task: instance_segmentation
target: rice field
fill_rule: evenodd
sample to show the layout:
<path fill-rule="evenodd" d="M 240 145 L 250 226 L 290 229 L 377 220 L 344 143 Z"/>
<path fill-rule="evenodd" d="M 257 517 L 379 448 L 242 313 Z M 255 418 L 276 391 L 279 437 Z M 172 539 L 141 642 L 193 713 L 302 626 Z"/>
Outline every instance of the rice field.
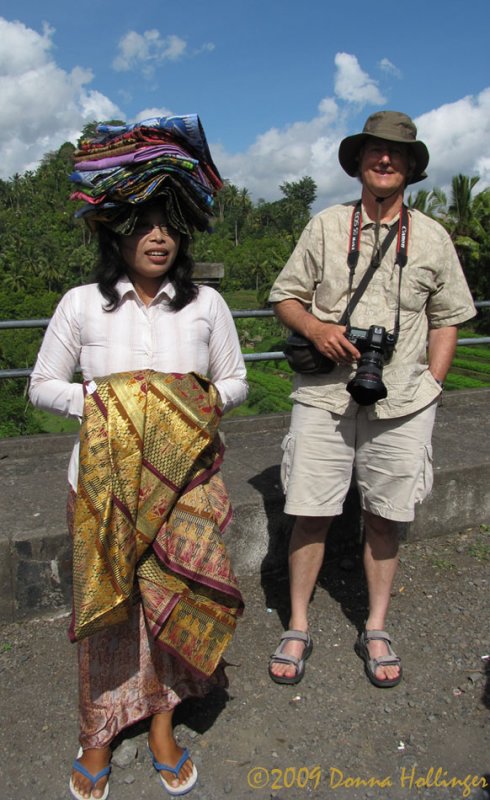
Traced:
<path fill-rule="evenodd" d="M 292 373 L 286 361 L 248 362 L 247 370 L 250 389 L 249 398 L 245 404 L 231 413 L 234 417 L 286 411 L 291 408 L 290 394 Z M 474 345 L 465 345 L 458 347 L 452 367 L 445 381 L 447 391 L 490 387 L 490 346 Z M 287 333 L 274 318 L 247 318 L 236 320 L 243 351 L 257 353 L 281 350 Z M 249 309 L 254 307 L 254 293 L 250 291 L 250 298 L 241 292 L 226 298 L 232 309 Z M 460 338 L 478 337 L 484 335 L 461 329 Z"/>

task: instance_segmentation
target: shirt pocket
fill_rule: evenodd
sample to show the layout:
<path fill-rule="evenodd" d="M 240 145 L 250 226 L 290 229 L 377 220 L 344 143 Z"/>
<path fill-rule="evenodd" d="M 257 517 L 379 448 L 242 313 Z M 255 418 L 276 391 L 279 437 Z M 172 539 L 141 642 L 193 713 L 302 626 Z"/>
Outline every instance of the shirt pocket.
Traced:
<path fill-rule="evenodd" d="M 410 269 L 409 267 L 402 268 L 401 283 L 401 287 L 399 291 L 399 273 L 400 267 L 396 266 L 395 270 L 392 277 L 390 290 L 387 295 L 387 305 L 393 311 L 397 311 L 399 298 L 400 296 L 400 307 L 402 311 L 415 312 L 419 312 L 424 309 L 433 290 L 432 282 L 429 276 L 423 268 Z"/>

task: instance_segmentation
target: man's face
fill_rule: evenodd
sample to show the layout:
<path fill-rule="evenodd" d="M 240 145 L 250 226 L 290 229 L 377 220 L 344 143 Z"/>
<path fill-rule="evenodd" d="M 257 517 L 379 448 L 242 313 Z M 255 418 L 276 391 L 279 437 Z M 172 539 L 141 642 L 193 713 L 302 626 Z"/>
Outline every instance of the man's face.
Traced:
<path fill-rule="evenodd" d="M 403 194 L 409 170 L 408 147 L 402 143 L 398 143 L 372 137 L 367 140 L 361 152 L 360 159 L 360 177 L 364 188 L 371 192 L 375 197 L 387 197 L 398 191 Z"/>

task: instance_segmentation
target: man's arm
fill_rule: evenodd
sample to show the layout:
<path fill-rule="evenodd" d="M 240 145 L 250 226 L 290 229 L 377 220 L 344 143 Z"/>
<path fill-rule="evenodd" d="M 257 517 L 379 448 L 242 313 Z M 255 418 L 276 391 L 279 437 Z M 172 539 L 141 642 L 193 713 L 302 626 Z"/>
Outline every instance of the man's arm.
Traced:
<path fill-rule="evenodd" d="M 455 353 L 457 341 L 457 326 L 446 326 L 448 327 L 434 328 L 429 330 L 428 341 L 428 361 L 429 369 L 435 379 L 442 383 L 445 379 L 450 367 Z"/>
<path fill-rule="evenodd" d="M 338 324 L 322 322 L 305 309 L 304 305 L 297 299 L 287 299 L 273 304 L 274 313 L 285 326 L 302 335 L 312 342 L 321 353 L 337 363 L 350 365 L 354 361 L 360 358 L 360 353 L 349 341 L 344 335 L 346 327 Z"/>

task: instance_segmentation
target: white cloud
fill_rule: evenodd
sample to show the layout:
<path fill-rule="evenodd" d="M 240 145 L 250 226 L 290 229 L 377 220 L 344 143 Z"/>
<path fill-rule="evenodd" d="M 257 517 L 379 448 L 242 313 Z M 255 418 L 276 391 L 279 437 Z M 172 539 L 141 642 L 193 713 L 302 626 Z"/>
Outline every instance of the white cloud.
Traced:
<path fill-rule="evenodd" d="M 150 107 L 144 109 L 138 113 L 132 122 L 140 122 L 144 120 L 156 117 L 160 117 L 171 116 L 173 112 L 165 107 Z"/>
<path fill-rule="evenodd" d="M 21 76 L 35 65 L 39 66 L 48 62 L 48 52 L 52 47 L 52 36 L 55 30 L 44 23 L 42 36 L 19 21 L 9 22 L 0 16 L 0 40 L 3 46 L 0 50 L 0 75 Z"/>
<path fill-rule="evenodd" d="M 376 81 L 369 77 L 367 73 L 362 70 L 356 56 L 346 53 L 337 53 L 335 57 L 336 72 L 335 77 L 335 93 L 339 99 L 358 104 L 362 106 L 366 104 L 383 105 L 386 101 L 378 88 Z"/>
<path fill-rule="evenodd" d="M 221 146 L 211 148 L 222 176 L 238 185 L 247 187 L 254 199 L 276 200 L 280 197 L 279 185 L 286 181 L 296 181 L 307 175 L 313 178 L 317 186 L 317 199 L 314 209 L 320 209 L 331 203 L 344 201 L 357 193 L 359 189 L 340 167 L 337 154 L 340 140 L 349 133 L 348 125 L 352 110 L 358 111 L 360 106 L 370 103 L 376 105 L 384 104 L 385 100 L 377 88 L 376 84 L 360 67 L 356 57 L 345 53 L 338 53 L 335 59 L 336 68 L 335 85 L 336 98 L 326 97 L 320 100 L 317 115 L 308 121 L 296 122 L 282 129 L 273 128 L 258 136 L 254 143 L 246 152 L 231 156 Z"/>
<path fill-rule="evenodd" d="M 392 75 L 398 78 L 402 77 L 401 71 L 387 58 L 383 58 L 379 63 L 379 66 L 382 71 L 390 75 Z"/>
<path fill-rule="evenodd" d="M 212 145 L 212 151 L 222 176 L 241 186 L 247 187 L 254 199 L 277 200 L 280 196 L 279 185 L 285 181 L 298 180 L 306 175 L 311 176 L 317 184 L 318 194 L 315 211 L 332 203 L 345 201 L 359 194 L 359 187 L 340 167 L 337 156 L 340 139 L 353 132 L 351 112 L 354 106 L 336 101 L 332 98 L 324 98 L 319 105 L 319 114 L 308 121 L 295 123 L 283 129 L 273 128 L 258 136 L 253 145 L 245 153 L 230 155 L 220 146 Z M 431 157 L 428 170 L 429 178 L 425 183 L 426 189 L 437 185 L 447 191 L 453 175 L 460 173 L 481 176 L 475 191 L 480 191 L 490 185 L 490 87 L 475 97 L 469 96 L 450 104 L 444 105 L 423 115 L 416 120 L 419 136 L 428 146 Z M 415 193 L 421 185 L 417 184 L 410 190 Z"/>
<path fill-rule="evenodd" d="M 430 154 L 430 161 L 428 169 L 429 180 L 426 182 L 432 186 L 448 187 L 454 174 L 479 175 L 480 179 L 475 191 L 480 191 L 490 184 L 490 88 L 486 88 L 476 96 L 466 96 L 453 103 L 443 105 L 417 118 L 418 136 L 427 144 Z"/>
<path fill-rule="evenodd" d="M 198 55 L 203 52 L 212 52 L 214 51 L 216 47 L 214 43 L 210 42 L 206 42 L 199 48 L 195 51 L 195 55 Z"/>
<path fill-rule="evenodd" d="M 87 88 L 93 77 L 91 71 L 77 67 L 69 73 L 59 68 L 52 59 L 51 53 L 54 30 L 44 25 L 42 35 L 18 22 L 9 22 L 0 17 L 0 39 L 2 43 L 0 59 L 0 94 L 2 101 L 0 112 L 0 176 L 4 178 L 34 168 L 46 153 L 57 148 L 66 141 L 76 141 L 83 126 L 89 121 L 120 116 L 120 112 L 116 105 L 101 93 Z"/>
<path fill-rule="evenodd" d="M 165 61 L 176 61 L 185 54 L 187 47 L 186 41 L 175 35 L 161 37 L 160 33 L 156 28 L 140 34 L 135 31 L 128 32 L 119 42 L 118 48 L 119 52 L 113 62 L 113 68 L 117 71 L 128 71 L 139 67 L 143 68 L 144 73 L 149 75 L 153 74 L 154 68 Z"/>
<path fill-rule="evenodd" d="M 338 143 L 345 133 L 345 115 L 333 98 L 324 98 L 319 105 L 319 114 L 309 121 L 294 123 L 283 129 L 273 128 L 260 135 L 246 152 L 232 155 L 226 152 L 222 146 L 213 144 L 211 148 L 216 163 L 223 177 L 249 190 L 254 199 L 276 200 L 280 197 L 279 185 L 286 181 L 296 181 L 307 175 L 312 177 L 318 185 L 319 207 L 339 199 L 340 194 L 344 199 L 352 193 L 352 181 L 340 169 L 337 158 Z"/>
<path fill-rule="evenodd" d="M 59 68 L 53 58 L 54 31 L 46 25 L 40 34 L 19 22 L 8 22 L 0 17 L 0 95 L 3 101 L 0 107 L 0 177 L 7 178 L 16 173 L 35 168 L 43 156 L 67 141 L 75 142 L 85 124 L 95 119 L 124 118 L 123 112 L 106 96 L 90 86 L 94 78 L 90 70 L 78 66 L 69 73 Z M 376 108 L 385 103 L 376 85 L 360 68 L 356 56 L 337 53 L 335 96 L 321 99 L 316 113 L 309 119 L 261 132 L 246 151 L 236 154 L 228 153 L 223 145 L 210 143 L 213 156 L 223 177 L 249 189 L 253 198 L 278 199 L 280 195 L 279 184 L 309 175 L 316 181 L 318 192 L 317 209 L 358 195 L 359 187 L 341 169 L 337 159 L 338 145 L 343 137 L 360 129 L 358 114 L 361 105 L 370 102 Z M 431 154 L 427 187 L 437 186 L 448 187 L 453 174 L 479 175 L 478 191 L 490 185 L 490 87 L 478 95 L 465 97 L 430 111 L 416 119 L 420 138 L 426 142 Z M 132 121 L 174 113 L 165 107 L 146 107 Z M 146 39 L 149 49 L 162 40 L 157 30 Z M 168 52 L 179 53 L 178 43 L 167 42 Z M 134 57 L 141 52 L 135 44 Z"/>

